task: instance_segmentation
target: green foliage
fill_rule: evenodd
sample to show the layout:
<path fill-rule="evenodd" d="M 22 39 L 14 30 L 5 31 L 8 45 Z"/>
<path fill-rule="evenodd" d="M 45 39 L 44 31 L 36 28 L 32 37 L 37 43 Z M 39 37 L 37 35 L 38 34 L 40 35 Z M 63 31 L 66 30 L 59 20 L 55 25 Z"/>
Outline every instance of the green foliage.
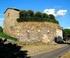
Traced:
<path fill-rule="evenodd" d="M 47 18 L 48 19 L 49 18 L 48 14 L 44 13 L 42 13 L 42 18 Z"/>
<path fill-rule="evenodd" d="M 34 16 L 37 17 L 41 18 L 42 17 L 41 13 L 42 14 L 41 12 L 36 12 Z"/>
<path fill-rule="evenodd" d="M 55 19 L 55 23 L 59 24 L 60 23 L 56 20 Z"/>
<path fill-rule="evenodd" d="M 49 16 L 49 20 L 47 21 L 51 22 L 59 24 L 60 23 L 56 20 L 54 15 L 50 14 Z"/>
<path fill-rule="evenodd" d="M 24 11 L 20 11 L 20 14 L 19 12 L 20 15 L 21 20 L 22 19 L 26 19 L 27 14 L 26 10 L 22 10 Z"/>
<path fill-rule="evenodd" d="M 54 19 L 55 21 L 55 16 L 51 14 L 49 14 L 49 19 Z"/>
<path fill-rule="evenodd" d="M 27 21 L 25 22 L 30 21 L 34 21 L 41 22 L 48 21 L 46 22 L 51 22 L 59 24 L 59 23 L 55 18 L 55 16 L 51 14 L 49 15 L 45 13 L 37 12 L 35 13 L 31 10 L 25 11 L 27 10 L 22 10 L 24 11 L 20 11 L 19 15 L 20 15 L 18 19 L 17 18 L 17 22 L 22 22 Z"/>
<path fill-rule="evenodd" d="M 8 35 L 3 32 L 3 29 L 0 25 L 0 38 L 4 38 L 14 40 L 16 41 L 17 39 Z"/>
<path fill-rule="evenodd" d="M 70 40 L 70 29 L 65 29 L 64 28 L 63 33 L 64 40 Z"/>
<path fill-rule="evenodd" d="M 42 13 L 40 12 L 36 12 L 34 15 L 35 22 L 36 21 L 41 21 L 42 15 Z"/>
<path fill-rule="evenodd" d="M 23 22 L 23 19 L 19 18 L 17 18 L 17 22 Z"/>
<path fill-rule="evenodd" d="M 70 34 L 70 29 L 65 29 L 63 30 L 64 34 Z"/>
<path fill-rule="evenodd" d="M 27 12 L 27 16 L 32 17 L 34 16 L 34 12 L 32 10 L 28 10 Z"/>
<path fill-rule="evenodd" d="M 0 25 L 0 32 L 3 32 L 3 29 Z"/>
<path fill-rule="evenodd" d="M 6 34 L 2 32 L 0 32 L 0 37 L 2 38 L 14 40 L 16 41 L 17 39 Z"/>

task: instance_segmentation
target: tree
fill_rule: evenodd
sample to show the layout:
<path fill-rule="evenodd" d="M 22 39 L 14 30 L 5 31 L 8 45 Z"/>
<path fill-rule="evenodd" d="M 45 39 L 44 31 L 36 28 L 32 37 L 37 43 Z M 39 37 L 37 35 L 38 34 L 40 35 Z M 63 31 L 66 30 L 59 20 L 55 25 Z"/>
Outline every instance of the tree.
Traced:
<path fill-rule="evenodd" d="M 28 16 L 33 17 L 34 16 L 34 12 L 32 10 L 28 10 L 27 13 Z"/>
<path fill-rule="evenodd" d="M 25 11 L 27 10 L 23 10 L 21 11 L 20 11 L 19 15 L 20 15 L 18 19 L 17 18 L 17 22 L 21 22 L 26 21 L 26 22 L 29 21 L 34 21 L 41 22 L 46 21 L 55 23 L 59 24 L 60 23 L 56 20 L 54 15 L 50 14 L 49 15 L 45 13 L 37 12 L 35 13 L 31 10 Z"/>
<path fill-rule="evenodd" d="M 55 19 L 55 16 L 51 14 L 49 14 L 49 19 Z"/>
<path fill-rule="evenodd" d="M 46 13 L 42 13 L 42 17 L 45 18 L 49 18 L 49 17 Z"/>
<path fill-rule="evenodd" d="M 26 19 L 19 18 L 17 18 L 17 22 L 22 22 Z"/>
<path fill-rule="evenodd" d="M 70 40 L 70 29 L 65 29 L 64 28 L 63 33 L 64 40 Z"/>
<path fill-rule="evenodd" d="M 28 10 L 27 13 L 27 17 L 28 21 L 33 21 L 34 19 L 34 12 L 32 10 Z"/>
<path fill-rule="evenodd" d="M 42 21 L 48 21 L 49 17 L 46 13 L 42 13 Z"/>
<path fill-rule="evenodd" d="M 56 19 L 55 23 L 59 24 L 59 23 Z"/>
<path fill-rule="evenodd" d="M 54 15 L 50 14 L 49 17 L 48 21 L 51 22 L 59 24 L 60 23 L 56 20 Z"/>
<path fill-rule="evenodd" d="M 21 20 L 26 21 L 27 14 L 26 10 L 23 10 L 22 12 L 21 10 L 19 14 L 20 16 L 19 15 L 20 19 L 23 19 Z"/>
<path fill-rule="evenodd" d="M 42 15 L 42 13 L 40 12 L 36 12 L 34 16 L 36 20 L 37 21 L 41 21 Z"/>
<path fill-rule="evenodd" d="M 70 29 L 65 29 L 63 30 L 65 34 L 70 34 Z"/>
<path fill-rule="evenodd" d="M 3 32 L 3 29 L 0 25 L 0 32 Z"/>
<path fill-rule="evenodd" d="M 40 17 L 41 18 L 42 17 L 42 13 L 40 12 L 36 12 L 35 15 L 35 17 Z"/>

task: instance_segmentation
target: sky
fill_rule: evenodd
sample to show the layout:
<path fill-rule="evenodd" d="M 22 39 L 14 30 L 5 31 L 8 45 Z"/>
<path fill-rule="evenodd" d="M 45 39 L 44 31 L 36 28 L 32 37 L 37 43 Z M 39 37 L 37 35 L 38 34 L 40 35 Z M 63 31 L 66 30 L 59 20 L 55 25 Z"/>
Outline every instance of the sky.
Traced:
<path fill-rule="evenodd" d="M 3 26 L 4 18 L 4 11 L 8 8 L 16 8 L 22 10 L 32 10 L 36 12 L 38 11 L 49 14 L 53 14 L 59 22 L 61 27 L 66 28 L 70 28 L 70 6 L 69 8 L 70 4 L 70 0 L 0 0 L 0 26 Z"/>

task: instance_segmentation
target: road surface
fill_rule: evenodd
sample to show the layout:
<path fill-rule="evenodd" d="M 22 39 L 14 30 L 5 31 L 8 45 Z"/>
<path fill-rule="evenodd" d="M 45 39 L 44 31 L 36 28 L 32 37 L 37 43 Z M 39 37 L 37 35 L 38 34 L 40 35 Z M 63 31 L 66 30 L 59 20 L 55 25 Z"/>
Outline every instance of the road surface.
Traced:
<path fill-rule="evenodd" d="M 68 45 L 66 46 L 53 51 L 46 53 L 36 55 L 31 57 L 32 58 L 60 58 L 60 56 L 61 56 L 65 53 L 70 50 L 70 45 Z"/>

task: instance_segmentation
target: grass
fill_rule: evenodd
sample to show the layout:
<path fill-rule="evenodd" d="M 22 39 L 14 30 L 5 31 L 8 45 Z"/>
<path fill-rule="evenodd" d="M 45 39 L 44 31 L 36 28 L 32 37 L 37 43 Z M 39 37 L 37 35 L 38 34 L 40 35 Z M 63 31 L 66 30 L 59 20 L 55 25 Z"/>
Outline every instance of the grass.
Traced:
<path fill-rule="evenodd" d="M 17 39 L 6 34 L 4 32 L 0 32 L 0 36 L 1 40 L 2 38 L 6 39 L 10 39 L 16 41 Z"/>

